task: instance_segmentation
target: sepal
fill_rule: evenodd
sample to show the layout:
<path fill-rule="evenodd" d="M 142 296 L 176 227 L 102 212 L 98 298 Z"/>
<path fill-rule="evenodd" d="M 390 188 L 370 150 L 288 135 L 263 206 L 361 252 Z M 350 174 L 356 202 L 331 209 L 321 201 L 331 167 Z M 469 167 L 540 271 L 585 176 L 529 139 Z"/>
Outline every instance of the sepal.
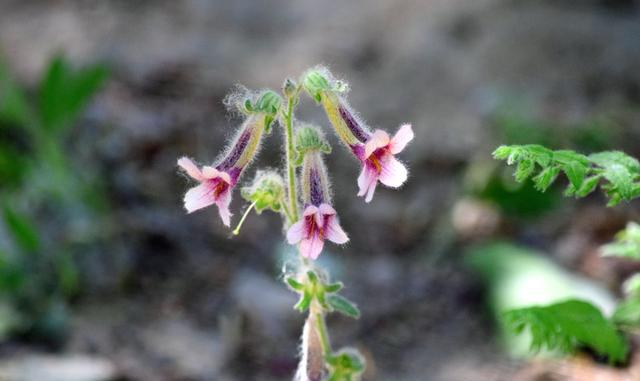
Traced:
<path fill-rule="evenodd" d="M 295 164 L 298 166 L 302 164 L 304 157 L 307 152 L 316 150 L 329 155 L 333 149 L 331 147 L 325 139 L 321 131 L 315 126 L 308 124 L 303 124 L 297 128 L 294 143 L 294 148 L 296 152 L 296 160 Z"/>
<path fill-rule="evenodd" d="M 291 290 L 299 294 L 300 297 L 294 308 L 301 312 L 305 312 L 314 302 L 324 311 L 330 312 L 335 311 L 353 318 L 359 318 L 360 312 L 356 305 L 344 297 L 337 294 L 343 287 L 342 282 L 328 283 L 319 275 L 313 270 L 309 270 L 303 275 L 296 278 L 292 276 L 285 277 L 285 282 Z"/>
<path fill-rule="evenodd" d="M 283 207 L 285 192 L 284 180 L 278 173 L 271 171 L 259 171 L 251 186 L 241 188 L 241 194 L 244 199 L 255 204 L 256 213 L 260 214 L 264 209 L 269 209 L 275 212 L 281 212 Z"/>
<path fill-rule="evenodd" d="M 365 368 L 365 362 L 363 356 L 356 350 L 352 348 L 344 348 L 338 352 L 328 356 L 326 360 L 329 368 L 329 375 L 326 381 L 357 381 L 361 379 L 361 375 Z"/>

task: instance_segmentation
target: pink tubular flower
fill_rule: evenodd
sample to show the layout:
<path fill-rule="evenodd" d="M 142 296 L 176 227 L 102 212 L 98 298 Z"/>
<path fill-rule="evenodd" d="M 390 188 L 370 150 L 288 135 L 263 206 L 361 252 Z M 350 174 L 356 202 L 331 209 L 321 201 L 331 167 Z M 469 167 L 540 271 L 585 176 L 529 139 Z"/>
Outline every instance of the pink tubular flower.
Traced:
<path fill-rule="evenodd" d="M 230 220 L 231 214 L 229 210 L 229 205 L 231 201 L 231 189 L 235 185 L 240 171 L 235 171 L 231 174 L 227 172 L 219 170 L 210 166 L 204 166 L 201 171 L 188 157 L 183 157 L 178 160 L 178 164 L 192 178 L 200 182 L 198 186 L 192 188 L 184 195 L 184 205 L 188 213 L 190 213 L 211 205 L 215 203 L 218 207 L 220 216 L 223 222 L 226 226 L 230 226 Z"/>
<path fill-rule="evenodd" d="M 394 156 L 402 151 L 414 136 L 411 125 L 405 124 L 400 127 L 392 139 L 386 132 L 381 130 L 376 130 L 366 142 L 364 145 L 359 144 L 352 146 L 352 150 L 363 164 L 362 171 L 358 178 L 359 191 L 358 196 L 364 196 L 366 202 L 370 202 L 374 194 L 378 181 L 389 187 L 398 188 L 406 181 L 408 174 L 406 167 L 399 161 Z"/>
<path fill-rule="evenodd" d="M 348 237 L 341 227 L 338 221 L 336 212 L 329 204 L 323 203 L 318 206 L 310 205 L 306 207 L 303 214 L 303 218 L 291 226 L 287 233 L 287 239 L 290 244 L 295 244 L 300 243 L 299 250 L 304 257 L 310 258 L 315 260 L 320 254 L 323 248 L 325 238 L 337 244 L 343 244 L 348 241 Z"/>
<path fill-rule="evenodd" d="M 248 116 L 234 140 L 219 164 L 212 166 L 203 166 L 201 170 L 189 158 L 183 157 L 178 160 L 178 165 L 192 178 L 201 183 L 188 191 L 184 197 L 184 206 L 188 213 L 195 211 L 214 204 L 218 206 L 220 216 L 225 226 L 230 226 L 230 216 L 229 205 L 231 201 L 231 192 L 243 171 L 254 157 L 258 150 L 260 141 L 265 128 L 264 115 L 258 113 Z"/>
<path fill-rule="evenodd" d="M 349 240 L 339 223 L 336 211 L 330 204 L 326 172 L 322 159 L 318 150 L 306 153 L 303 165 L 302 182 L 303 196 L 305 207 L 302 218 L 291 226 L 287 232 L 287 239 L 290 245 L 299 244 L 299 249 L 302 256 L 307 258 L 316 259 L 321 253 L 326 239 L 338 244 L 344 244 Z"/>
<path fill-rule="evenodd" d="M 305 77 L 304 86 L 308 93 L 322 105 L 336 133 L 340 139 L 363 164 L 363 168 L 358 180 L 359 191 L 357 196 L 364 196 L 366 202 L 370 202 L 374 194 L 378 181 L 389 187 L 395 188 L 399 187 L 406 181 L 408 173 L 406 167 L 396 159 L 394 155 L 402 151 L 407 144 L 413 139 L 414 134 L 410 125 L 402 125 L 394 137 L 390 138 L 386 131 L 378 130 L 372 132 L 363 120 L 355 113 L 346 100 L 342 89 L 346 86 L 335 79 L 326 68 L 320 67 L 308 71 Z"/>

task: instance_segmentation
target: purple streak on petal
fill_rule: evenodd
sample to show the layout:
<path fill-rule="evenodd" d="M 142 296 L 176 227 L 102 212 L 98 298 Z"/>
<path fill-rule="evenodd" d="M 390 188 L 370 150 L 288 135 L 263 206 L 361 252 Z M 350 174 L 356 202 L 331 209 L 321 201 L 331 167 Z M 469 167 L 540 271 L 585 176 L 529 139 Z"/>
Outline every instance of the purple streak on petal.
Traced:
<path fill-rule="evenodd" d="M 251 135 L 252 130 L 249 128 L 242 132 L 242 133 L 237 140 L 234 145 L 220 164 L 215 168 L 221 171 L 226 171 L 233 166 L 242 155 L 244 151 L 248 145 Z"/>
<path fill-rule="evenodd" d="M 364 161 L 365 157 L 364 158 L 365 153 L 365 149 L 363 144 L 357 144 L 355 145 L 351 145 L 350 148 L 352 152 L 360 161 Z"/>
<path fill-rule="evenodd" d="M 233 167 L 225 171 L 229 174 L 231 181 L 231 186 L 234 186 L 237 182 L 243 169 L 244 168 Z"/>
<path fill-rule="evenodd" d="M 360 141 L 364 143 L 369 139 L 369 135 L 360 125 L 348 109 L 341 105 L 339 107 L 339 112 L 341 117 L 353 135 Z"/>

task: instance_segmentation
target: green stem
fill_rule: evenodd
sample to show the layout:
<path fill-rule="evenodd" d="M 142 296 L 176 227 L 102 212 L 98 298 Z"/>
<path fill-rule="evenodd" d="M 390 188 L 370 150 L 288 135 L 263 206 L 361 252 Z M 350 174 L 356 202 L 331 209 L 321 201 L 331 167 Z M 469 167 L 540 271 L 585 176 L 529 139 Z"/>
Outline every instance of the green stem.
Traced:
<path fill-rule="evenodd" d="M 328 334 L 325 320 L 323 312 L 319 311 L 310 311 L 310 313 L 315 314 L 316 320 L 316 326 L 321 345 L 325 358 L 331 355 L 332 351 Z"/>
<path fill-rule="evenodd" d="M 295 103 L 295 97 L 293 96 L 287 98 L 287 109 L 284 118 L 285 124 L 286 154 L 288 182 L 288 193 L 289 209 L 292 219 L 289 223 L 295 223 L 298 218 L 297 193 L 296 185 L 294 159 L 293 156 L 294 152 L 293 133 L 293 111 Z"/>

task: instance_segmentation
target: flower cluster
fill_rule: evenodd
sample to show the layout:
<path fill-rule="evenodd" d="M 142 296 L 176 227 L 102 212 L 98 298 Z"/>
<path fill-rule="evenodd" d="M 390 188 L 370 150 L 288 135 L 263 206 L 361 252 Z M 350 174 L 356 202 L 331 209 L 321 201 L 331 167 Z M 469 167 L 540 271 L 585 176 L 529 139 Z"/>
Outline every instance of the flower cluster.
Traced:
<path fill-rule="evenodd" d="M 343 82 L 335 79 L 326 68 L 320 67 L 307 71 L 303 76 L 300 87 L 290 80 L 285 83 L 285 98 L 297 97 L 301 87 L 322 106 L 336 134 L 363 166 L 357 179 L 358 195 L 364 197 L 366 202 L 370 202 L 374 195 L 378 182 L 396 189 L 405 183 L 408 175 L 407 169 L 396 157 L 414 137 L 411 125 L 403 124 L 392 138 L 383 130 L 377 129 L 372 131 L 350 106 L 345 97 L 348 86 Z M 225 225 L 230 226 L 230 211 L 231 193 L 241 175 L 257 153 L 262 137 L 273 121 L 281 117 L 283 100 L 270 90 L 253 97 L 248 96 L 237 102 L 246 117 L 225 153 L 216 164 L 199 168 L 191 159 L 184 157 L 178 160 L 178 165 L 200 184 L 187 192 L 183 203 L 189 213 L 213 204 L 217 205 L 221 219 Z M 316 259 L 322 251 L 325 238 L 341 245 L 349 240 L 339 223 L 336 212 L 331 203 L 327 171 L 321 155 L 331 153 L 331 149 L 317 128 L 300 123 L 296 127 L 295 148 L 297 155 L 293 165 L 301 165 L 300 182 L 302 186 L 302 200 L 294 200 L 296 204 L 302 201 L 302 215 L 291 215 L 295 211 L 285 208 L 288 204 L 283 190 L 277 202 L 278 208 L 271 208 L 287 217 L 290 226 L 287 232 L 287 242 L 298 245 L 302 257 Z M 258 201 L 255 195 L 246 199 L 259 205 L 266 201 Z"/>
<path fill-rule="evenodd" d="M 285 81 L 281 97 L 271 90 L 256 93 L 244 92 L 227 99 L 244 114 L 244 120 L 225 151 L 215 163 L 200 167 L 187 157 L 178 159 L 178 166 L 200 184 L 187 191 L 184 197 L 184 206 L 188 213 L 216 204 L 224 225 L 230 226 L 232 215 L 229 208 L 233 191 L 240 178 L 257 154 L 264 136 L 270 132 L 272 124 L 276 121 L 284 130 L 286 167 L 284 172 L 286 181 L 277 170 L 258 170 L 252 184 L 241 189 L 241 196 L 251 204 L 246 209 L 233 233 L 238 234 L 243 223 L 253 209 L 258 213 L 268 209 L 283 216 L 287 242 L 298 247 L 300 263 L 293 274 L 285 277 L 286 284 L 301 297 L 295 309 L 309 314 L 303 330 L 301 360 L 295 379 L 299 381 L 319 380 L 338 381 L 358 381 L 364 369 L 364 359 L 355 349 L 347 348 L 334 352 L 331 348 L 324 318 L 326 314 L 335 311 L 356 319 L 360 314 L 356 305 L 338 293 L 342 288 L 342 282 L 329 282 L 329 276 L 314 262 L 322 252 L 326 239 L 338 245 L 347 243 L 349 238 L 341 226 L 333 204 L 328 172 L 323 158 L 332 151 L 320 128 L 294 120 L 293 112 L 303 91 L 322 106 L 337 136 L 361 164 L 362 168 L 357 180 L 358 193 L 368 204 L 373 198 L 378 182 L 392 188 L 397 188 L 404 184 L 408 176 L 407 168 L 395 158 L 415 136 L 409 124 L 402 125 L 392 138 L 383 130 L 371 130 L 350 106 L 345 97 L 348 86 L 343 82 L 335 79 L 326 68 L 320 67 L 306 71 L 298 83 L 289 79 Z"/>

